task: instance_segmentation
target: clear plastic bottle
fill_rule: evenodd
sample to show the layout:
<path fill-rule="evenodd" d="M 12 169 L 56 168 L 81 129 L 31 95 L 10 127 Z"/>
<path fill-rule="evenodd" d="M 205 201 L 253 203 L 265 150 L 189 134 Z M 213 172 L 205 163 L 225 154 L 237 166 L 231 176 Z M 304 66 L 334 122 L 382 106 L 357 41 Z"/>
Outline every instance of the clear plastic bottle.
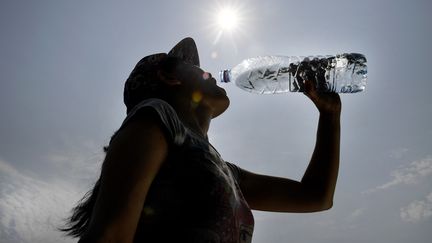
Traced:
<path fill-rule="evenodd" d="M 266 94 L 284 93 L 289 91 L 294 92 L 304 92 L 303 80 L 307 79 L 314 81 L 319 92 L 355 93 L 363 91 L 365 89 L 367 77 L 367 70 L 366 59 L 364 55 L 356 53 L 345 53 L 332 56 L 319 56 L 297 57 L 275 56 L 264 56 L 247 59 L 231 69 L 223 70 L 219 73 L 221 82 L 227 83 L 234 81 L 236 85 L 242 89 L 253 93 Z"/>

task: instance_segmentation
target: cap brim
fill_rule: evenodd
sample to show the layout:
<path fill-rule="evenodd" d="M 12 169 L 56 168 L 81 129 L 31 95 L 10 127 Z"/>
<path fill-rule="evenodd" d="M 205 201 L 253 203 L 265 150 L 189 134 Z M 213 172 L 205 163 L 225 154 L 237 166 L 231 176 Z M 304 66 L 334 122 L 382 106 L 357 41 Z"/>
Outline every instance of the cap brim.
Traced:
<path fill-rule="evenodd" d="M 198 66 L 200 66 L 200 64 L 198 52 L 197 47 L 194 40 L 192 38 L 188 37 L 182 40 L 176 45 L 172 48 L 168 54 L 168 56 L 171 56 L 176 57 L 181 59 L 187 63 Z"/>

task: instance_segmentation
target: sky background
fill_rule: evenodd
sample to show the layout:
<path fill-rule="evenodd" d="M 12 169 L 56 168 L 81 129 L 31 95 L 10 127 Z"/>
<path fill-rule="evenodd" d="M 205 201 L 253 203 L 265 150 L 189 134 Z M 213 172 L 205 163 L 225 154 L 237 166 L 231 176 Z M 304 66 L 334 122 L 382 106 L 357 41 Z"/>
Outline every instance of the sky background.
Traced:
<path fill-rule="evenodd" d="M 202 68 L 216 75 L 220 69 L 230 68 L 246 58 L 262 55 L 310 55 L 355 52 L 363 53 L 368 58 L 368 85 L 363 93 L 341 95 L 343 105 L 340 171 L 333 208 L 327 212 L 307 214 L 267 213 L 254 211 L 255 219 L 254 243 L 278 242 L 332 242 L 427 243 L 432 237 L 432 110 L 431 106 L 432 28 L 432 1 L 366 0 L 291 1 L 287 0 L 195 1 L 44 1 L 1 0 L 0 6 L 0 240 L 5 243 L 26 242 L 76 242 L 55 231 L 73 206 L 96 181 L 103 158 L 102 148 L 124 119 L 126 111 L 122 99 L 124 81 L 138 60 L 149 54 L 168 51 L 184 37 L 193 36 L 199 48 Z M 231 101 L 230 109 L 212 122 L 208 137 L 225 159 L 251 171 L 296 179 L 301 179 L 313 150 L 318 117 L 317 108 L 302 94 L 256 95 L 242 91 L 230 83 L 225 86 Z M 217 12 L 225 5 L 236 6 L 242 21 L 237 31 L 224 32 L 217 39 L 220 28 L 214 24 Z"/>

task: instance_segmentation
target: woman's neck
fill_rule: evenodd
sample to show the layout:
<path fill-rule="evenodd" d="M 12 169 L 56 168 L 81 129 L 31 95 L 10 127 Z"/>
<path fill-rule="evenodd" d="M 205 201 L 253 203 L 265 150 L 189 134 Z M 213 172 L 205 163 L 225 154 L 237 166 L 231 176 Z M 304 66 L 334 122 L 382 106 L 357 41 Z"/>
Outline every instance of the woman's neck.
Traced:
<path fill-rule="evenodd" d="M 185 126 L 186 126 L 191 130 L 207 139 L 207 134 L 213 114 L 212 110 L 204 104 L 197 104 L 199 105 L 193 103 L 189 100 L 183 100 L 185 101 L 175 102 L 171 104 L 176 111 L 178 116 Z"/>

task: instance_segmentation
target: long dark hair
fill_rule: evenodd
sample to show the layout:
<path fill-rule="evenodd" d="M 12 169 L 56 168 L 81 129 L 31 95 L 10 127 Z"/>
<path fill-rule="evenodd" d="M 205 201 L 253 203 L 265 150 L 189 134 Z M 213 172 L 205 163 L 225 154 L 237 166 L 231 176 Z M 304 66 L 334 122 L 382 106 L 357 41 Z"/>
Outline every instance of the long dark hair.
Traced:
<path fill-rule="evenodd" d="M 83 236 L 89 225 L 94 206 L 97 198 L 100 187 L 100 177 L 94 185 L 92 189 L 87 192 L 79 201 L 76 206 L 72 210 L 72 215 L 68 218 L 66 223 L 64 227 L 57 228 L 61 231 L 66 233 L 66 235 L 74 237 L 79 237 Z M 109 145 L 102 147 L 106 155 L 109 148 Z M 111 137 L 110 144 L 112 139 L 117 135 L 118 131 L 116 131 Z"/>

